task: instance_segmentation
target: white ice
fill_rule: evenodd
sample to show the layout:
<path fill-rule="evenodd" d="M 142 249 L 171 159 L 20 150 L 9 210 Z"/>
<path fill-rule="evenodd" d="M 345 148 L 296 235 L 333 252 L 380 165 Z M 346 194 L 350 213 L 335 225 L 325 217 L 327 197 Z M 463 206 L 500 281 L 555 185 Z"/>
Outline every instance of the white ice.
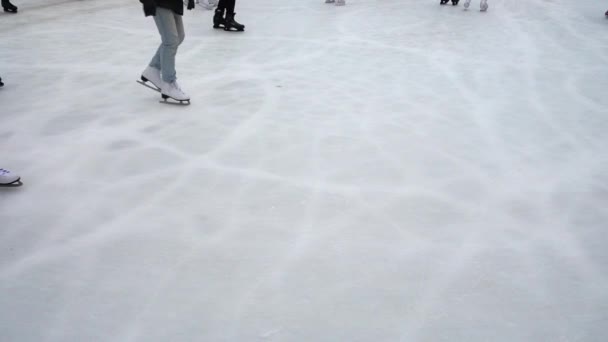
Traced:
<path fill-rule="evenodd" d="M 237 0 L 237 19 L 247 26 L 244 34 L 231 34 L 211 29 L 212 12 L 198 9 L 185 15 L 187 37 L 178 54 L 178 76 L 183 89 L 192 95 L 191 107 L 158 104 L 159 95 L 135 83 L 160 41 L 155 27 L 136 0 L 71 1 L 49 0 L 12 0 L 21 9 L 17 15 L 0 14 L 0 75 L 7 85 L 0 92 L 0 166 L 22 174 L 24 187 L 0 189 L 0 342 L 79 341 L 303 341 L 467 341 L 608 341 L 608 21 L 603 16 L 608 4 L 597 0 L 490 0 L 488 13 L 437 4 L 439 0 L 348 0 L 345 8 L 326 5 L 323 0 Z"/>

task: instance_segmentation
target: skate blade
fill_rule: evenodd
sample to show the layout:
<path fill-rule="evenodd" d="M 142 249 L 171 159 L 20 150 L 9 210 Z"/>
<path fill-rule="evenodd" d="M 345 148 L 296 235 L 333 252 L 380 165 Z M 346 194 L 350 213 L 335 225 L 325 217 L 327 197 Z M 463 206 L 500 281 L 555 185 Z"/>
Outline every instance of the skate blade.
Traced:
<path fill-rule="evenodd" d="M 183 101 L 173 99 L 171 98 L 166 98 L 168 99 L 163 99 L 159 101 L 159 103 L 171 105 L 183 106 L 187 106 L 190 105 L 190 100 L 181 100 Z"/>
<path fill-rule="evenodd" d="M 148 82 L 144 82 L 140 80 L 137 80 L 137 84 L 138 83 L 155 91 L 160 92 L 161 92 L 161 89 L 154 86 L 152 86 L 148 84 L 146 83 Z"/>
<path fill-rule="evenodd" d="M 23 185 L 23 184 L 20 179 L 19 179 L 15 181 L 15 182 L 7 184 L 0 184 L 0 188 L 4 188 L 19 187 Z"/>

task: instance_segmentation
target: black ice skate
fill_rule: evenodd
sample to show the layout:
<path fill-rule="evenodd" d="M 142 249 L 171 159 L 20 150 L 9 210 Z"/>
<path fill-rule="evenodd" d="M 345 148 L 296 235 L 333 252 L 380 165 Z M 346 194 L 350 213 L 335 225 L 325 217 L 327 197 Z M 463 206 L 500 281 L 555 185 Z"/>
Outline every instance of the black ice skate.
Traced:
<path fill-rule="evenodd" d="M 4 82 L 3 84 L 2 80 L 0 76 L 0 87 L 3 87 L 4 86 Z"/>
<path fill-rule="evenodd" d="M 457 6 L 459 2 L 459 0 L 452 0 L 452 4 L 453 6 Z"/>
<path fill-rule="evenodd" d="M 226 21 L 224 18 L 224 10 L 219 8 L 215 10 L 215 14 L 213 18 L 213 24 L 214 22 L 213 28 L 217 29 L 224 28 L 226 23 Z"/>
<path fill-rule="evenodd" d="M 239 23 L 234 20 L 234 17 L 236 13 L 231 13 L 233 14 L 227 14 L 226 16 L 224 30 L 227 31 L 244 31 L 245 27 L 245 26 Z"/>
<path fill-rule="evenodd" d="M 15 6 L 8 0 L 2 0 L 1 4 L 5 12 L 12 13 L 17 13 L 18 9 L 19 8 Z"/>
<path fill-rule="evenodd" d="M 444 5 L 448 3 L 450 1 L 448 0 L 440 0 L 440 5 Z"/>

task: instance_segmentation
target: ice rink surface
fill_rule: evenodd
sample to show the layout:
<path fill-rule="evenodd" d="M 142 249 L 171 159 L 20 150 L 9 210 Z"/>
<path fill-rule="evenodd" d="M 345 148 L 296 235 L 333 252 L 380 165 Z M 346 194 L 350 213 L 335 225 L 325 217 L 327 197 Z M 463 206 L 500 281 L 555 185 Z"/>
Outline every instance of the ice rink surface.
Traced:
<path fill-rule="evenodd" d="M 0 14 L 0 74 L 7 85 L 0 92 L 0 166 L 21 173 L 25 186 L 0 189 L 0 340 L 8 342 L 75 341 L 296 341 L 300 342 L 409 341 L 552 341 L 608 341 L 608 22 L 603 16 L 608 4 L 597 0 L 489 0 L 489 13 L 479 13 L 477 0 L 469 11 L 428 0 L 348 0 L 347 7 L 326 6 L 322 0 L 237 0 L 237 20 L 247 25 L 244 35 L 211 30 L 212 12 L 199 9 L 185 14 L 186 40 L 178 52 L 178 77 L 183 89 L 192 96 L 192 106 L 181 107 L 158 104 L 159 95 L 135 83 L 160 41 L 155 27 L 136 0 L 73 1 L 13 0 L 21 9 L 18 15 Z"/>

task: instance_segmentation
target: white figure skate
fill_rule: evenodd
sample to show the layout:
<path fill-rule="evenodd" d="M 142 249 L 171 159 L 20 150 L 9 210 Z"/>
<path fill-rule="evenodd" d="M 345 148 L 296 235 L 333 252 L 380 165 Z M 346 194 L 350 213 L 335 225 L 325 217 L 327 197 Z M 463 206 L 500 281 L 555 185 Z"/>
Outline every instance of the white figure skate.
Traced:
<path fill-rule="evenodd" d="M 197 0 L 197 2 L 200 6 L 201 7 L 206 10 L 213 10 L 216 4 L 215 0 Z"/>
<path fill-rule="evenodd" d="M 480 11 L 484 12 L 487 11 L 488 7 L 487 0 L 481 0 L 480 3 Z M 468 9 L 470 5 L 471 1 L 472 0 L 465 0 L 464 7 L 466 9 Z"/>
<path fill-rule="evenodd" d="M 21 184 L 20 180 L 20 176 L 5 169 L 0 168 L 0 186 L 20 186 Z"/>

